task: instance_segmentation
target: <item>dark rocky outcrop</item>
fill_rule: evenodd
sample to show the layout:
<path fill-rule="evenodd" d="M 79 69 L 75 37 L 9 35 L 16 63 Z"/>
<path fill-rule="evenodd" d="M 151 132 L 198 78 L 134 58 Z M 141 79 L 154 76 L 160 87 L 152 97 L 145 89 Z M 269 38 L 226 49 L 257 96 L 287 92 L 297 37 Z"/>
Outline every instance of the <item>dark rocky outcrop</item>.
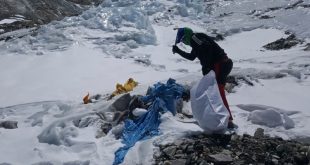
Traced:
<path fill-rule="evenodd" d="M 242 164 L 267 164 L 271 165 L 280 164 L 290 164 L 307 165 L 309 162 L 309 144 L 299 142 L 290 140 L 284 140 L 278 137 L 272 138 L 264 135 L 263 129 L 256 130 L 255 137 L 245 134 L 242 136 L 233 134 L 231 135 L 203 135 L 205 134 L 194 135 L 177 140 L 170 144 L 158 146 L 159 150 L 154 154 L 155 164 L 166 164 L 193 165 L 198 164 L 196 165 L 219 164 L 229 164 L 233 165 Z"/>
<path fill-rule="evenodd" d="M 268 19 L 275 18 L 275 16 L 263 15 L 258 18 L 263 19 Z"/>
<path fill-rule="evenodd" d="M 228 93 L 234 93 L 234 88 L 242 83 L 246 84 L 250 86 L 254 86 L 254 84 L 248 77 L 244 76 L 239 76 L 235 75 L 231 76 L 231 75 L 227 77 L 227 82 L 225 88 Z"/>
<path fill-rule="evenodd" d="M 16 121 L 0 121 L 0 128 L 10 129 L 14 129 L 18 128 L 17 124 L 19 123 Z"/>
<path fill-rule="evenodd" d="M 263 46 L 263 48 L 264 48 L 268 50 L 275 50 L 288 49 L 299 44 L 303 43 L 304 42 L 296 38 L 297 37 L 293 34 L 292 34 L 286 38 L 282 38 L 268 44 Z"/>

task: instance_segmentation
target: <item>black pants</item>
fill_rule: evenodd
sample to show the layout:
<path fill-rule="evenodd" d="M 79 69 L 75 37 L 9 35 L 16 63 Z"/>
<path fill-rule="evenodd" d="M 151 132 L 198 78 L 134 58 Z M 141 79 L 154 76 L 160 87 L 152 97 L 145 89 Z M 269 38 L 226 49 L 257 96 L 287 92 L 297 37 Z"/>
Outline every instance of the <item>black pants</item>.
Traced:
<path fill-rule="evenodd" d="M 224 59 L 214 65 L 214 70 L 216 75 L 217 83 L 220 84 L 225 84 L 227 79 L 227 77 L 230 73 L 233 67 L 233 63 L 231 59 L 227 58 L 225 59 Z"/>

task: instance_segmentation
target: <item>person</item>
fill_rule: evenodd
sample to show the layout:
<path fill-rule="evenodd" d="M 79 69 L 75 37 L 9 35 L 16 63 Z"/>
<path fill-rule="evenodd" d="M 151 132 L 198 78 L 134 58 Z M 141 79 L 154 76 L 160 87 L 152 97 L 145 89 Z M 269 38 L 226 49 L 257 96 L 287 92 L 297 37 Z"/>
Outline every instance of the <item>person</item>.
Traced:
<path fill-rule="evenodd" d="M 217 82 L 221 97 L 225 106 L 228 110 L 230 115 L 229 120 L 228 127 L 230 128 L 234 127 L 233 122 L 232 123 L 233 118 L 226 98 L 225 93 L 225 86 L 227 77 L 232 70 L 233 64 L 232 60 L 228 57 L 224 50 L 215 42 L 213 38 L 203 33 L 194 33 L 193 30 L 187 27 L 182 28 L 178 28 L 175 44 L 172 49 L 172 52 L 180 55 L 184 58 L 192 61 L 197 58 L 199 59 L 202 66 L 202 74 L 204 75 L 208 74 L 211 69 L 215 72 Z M 193 49 L 188 53 L 180 49 L 177 44 L 181 42 L 189 46 Z"/>

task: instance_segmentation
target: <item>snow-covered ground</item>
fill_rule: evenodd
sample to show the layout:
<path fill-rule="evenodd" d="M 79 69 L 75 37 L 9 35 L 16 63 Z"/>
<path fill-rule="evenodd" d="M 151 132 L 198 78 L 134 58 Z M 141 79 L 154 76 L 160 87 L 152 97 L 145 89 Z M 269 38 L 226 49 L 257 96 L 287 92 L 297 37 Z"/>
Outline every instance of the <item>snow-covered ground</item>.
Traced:
<path fill-rule="evenodd" d="M 283 9 L 294 5 L 294 3 L 289 4 L 285 1 L 260 1 L 220 1 L 204 3 L 198 1 L 194 3 L 187 1 L 135 1 L 106 1 L 98 7 L 84 12 L 81 16 L 68 18 L 58 22 L 54 22 L 39 29 L 37 36 L 29 36 L 0 43 L 0 108 L 0 120 L 11 120 L 18 121 L 18 129 L 11 130 L 0 128 L 0 163 L 21 164 L 35 164 L 39 162 L 49 164 L 113 164 L 114 152 L 122 145 L 121 140 L 116 140 L 112 132 L 101 138 L 95 138 L 98 132 L 99 123 L 94 121 L 90 127 L 76 126 L 73 122 L 79 119 L 88 121 L 87 116 L 96 119 L 95 112 L 104 111 L 111 102 L 102 100 L 95 104 L 82 105 L 82 99 L 89 91 L 91 95 L 112 93 L 116 83 L 124 83 L 130 76 L 140 83 L 132 94 L 144 94 L 148 87 L 159 81 L 165 81 L 171 77 L 182 83 L 190 84 L 202 77 L 199 61 L 188 61 L 171 52 L 176 33 L 172 28 L 187 26 L 192 28 L 196 31 L 210 33 L 216 29 L 227 36 L 224 40 L 218 42 L 234 62 L 232 75 L 243 76 L 253 83 L 253 87 L 244 83 L 234 88 L 234 92 L 227 95 L 235 121 L 238 126 L 237 133 L 253 134 L 257 127 L 264 128 L 266 133 L 272 136 L 280 136 L 286 139 L 301 137 L 310 137 L 310 127 L 308 123 L 310 118 L 308 95 L 310 91 L 310 53 L 303 50 L 303 44 L 287 50 L 271 51 L 266 50 L 261 46 L 287 36 L 284 31 L 289 30 L 306 39 L 310 39 L 309 28 L 309 11 L 300 6 L 292 9 Z M 154 150 L 153 143 L 167 143 L 179 137 L 202 130 L 195 124 L 178 122 L 176 117 L 168 113 L 162 115 L 160 129 L 162 134 L 151 139 L 138 142 L 127 154 L 124 164 L 151 164 Z M 276 17 L 273 19 L 261 20 L 248 13 L 253 12 L 263 13 Z M 185 109 L 190 110 L 190 104 L 186 102 Z M 276 10 L 269 10 L 276 7 L 284 7 Z M 191 50 L 187 47 L 181 45 L 182 49 Z M 298 5 L 310 3 L 305 1 Z"/>

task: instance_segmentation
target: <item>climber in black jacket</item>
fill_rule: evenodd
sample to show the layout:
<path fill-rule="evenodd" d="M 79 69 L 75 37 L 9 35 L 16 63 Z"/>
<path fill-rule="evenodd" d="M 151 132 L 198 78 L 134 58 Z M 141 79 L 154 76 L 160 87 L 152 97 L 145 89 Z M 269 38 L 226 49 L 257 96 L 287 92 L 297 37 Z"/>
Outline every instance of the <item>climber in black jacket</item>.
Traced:
<path fill-rule="evenodd" d="M 175 44 L 172 49 L 172 52 L 180 54 L 183 57 L 187 59 L 192 61 L 196 58 L 200 59 L 200 63 L 202 66 L 202 71 L 203 75 L 207 75 L 211 69 L 216 73 L 216 78 L 223 103 L 228 110 L 230 115 L 230 121 L 228 126 L 233 127 L 232 121 L 233 119 L 231 113 L 225 94 L 225 86 L 227 77 L 232 69 L 233 63 L 231 59 L 227 57 L 227 56 L 223 49 L 209 36 L 203 33 L 194 33 L 189 27 L 179 28 L 178 29 L 177 35 L 176 39 Z M 185 52 L 178 48 L 177 44 L 181 42 L 192 47 L 191 53 Z"/>

